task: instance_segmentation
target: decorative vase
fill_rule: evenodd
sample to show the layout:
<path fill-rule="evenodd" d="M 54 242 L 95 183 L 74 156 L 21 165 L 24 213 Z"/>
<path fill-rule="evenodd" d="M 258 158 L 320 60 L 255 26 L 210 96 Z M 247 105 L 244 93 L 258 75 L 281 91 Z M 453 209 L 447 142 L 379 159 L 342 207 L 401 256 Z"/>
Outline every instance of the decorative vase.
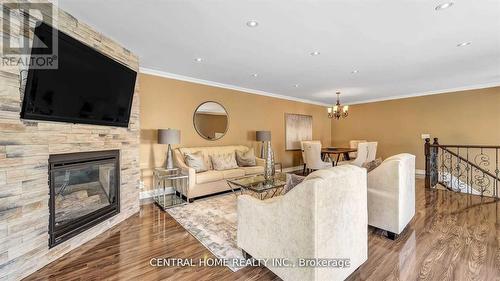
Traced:
<path fill-rule="evenodd" d="M 270 141 L 267 142 L 265 169 L 264 172 L 264 176 L 266 180 L 271 180 L 275 173 L 274 166 L 274 157 Z"/>

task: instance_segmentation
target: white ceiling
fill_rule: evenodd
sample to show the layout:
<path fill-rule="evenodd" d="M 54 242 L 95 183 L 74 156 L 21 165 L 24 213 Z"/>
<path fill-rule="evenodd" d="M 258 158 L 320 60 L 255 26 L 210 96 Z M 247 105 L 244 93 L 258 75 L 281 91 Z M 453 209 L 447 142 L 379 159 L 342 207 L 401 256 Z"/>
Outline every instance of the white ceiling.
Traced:
<path fill-rule="evenodd" d="M 450 90 L 500 85 L 500 0 L 454 0 L 454 4 L 450 9 L 435 11 L 437 5 L 452 0 L 338 0 L 334 1 L 294 0 L 255 1 L 247 0 L 173 0 L 169 1 L 149 0 L 58 0 L 59 6 L 104 34 L 116 40 L 140 56 L 141 68 L 162 72 L 166 75 L 236 88 L 243 88 L 252 92 L 284 96 L 323 103 L 334 103 L 336 90 L 342 91 L 341 102 L 349 103 L 425 94 Z M 258 20 L 259 26 L 251 29 L 245 23 L 250 20 Z M 472 42 L 470 46 L 456 47 L 460 42 Z M 321 55 L 311 56 L 312 51 L 319 51 Z M 195 62 L 196 57 L 204 58 L 202 62 Z M 352 70 L 360 70 L 352 75 Z"/>

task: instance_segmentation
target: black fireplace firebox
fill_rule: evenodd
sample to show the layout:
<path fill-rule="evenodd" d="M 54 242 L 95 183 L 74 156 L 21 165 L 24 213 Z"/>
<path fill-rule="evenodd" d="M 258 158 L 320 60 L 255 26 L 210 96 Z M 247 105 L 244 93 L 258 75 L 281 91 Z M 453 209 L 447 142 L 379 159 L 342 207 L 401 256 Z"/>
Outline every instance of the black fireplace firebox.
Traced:
<path fill-rule="evenodd" d="M 120 209 L 120 175 L 119 150 L 103 151 L 49 155 L 49 178 L 50 192 L 49 207 L 50 211 L 49 224 L 49 249 L 105 220 L 119 213 Z"/>

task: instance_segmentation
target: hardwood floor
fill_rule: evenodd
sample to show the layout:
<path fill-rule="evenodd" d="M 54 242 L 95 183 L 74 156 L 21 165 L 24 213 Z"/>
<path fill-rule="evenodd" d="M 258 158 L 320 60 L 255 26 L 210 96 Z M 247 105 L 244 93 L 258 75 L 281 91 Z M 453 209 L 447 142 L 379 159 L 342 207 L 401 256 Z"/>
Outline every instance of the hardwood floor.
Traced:
<path fill-rule="evenodd" d="M 422 179 L 417 179 L 416 205 L 417 209 L 416 216 L 400 237 L 393 241 L 384 237 L 382 231 L 369 228 L 369 258 L 359 269 L 350 276 L 348 280 L 500 280 L 500 239 L 499 202 L 474 196 L 458 194 L 446 191 L 424 189 Z M 139 213 L 28 277 L 24 280 L 204 280 L 280 280 L 274 274 L 265 268 L 259 267 L 255 268 L 247 267 L 235 273 L 224 267 L 153 267 L 148 263 L 152 257 L 199 258 L 213 255 L 168 215 L 151 204 L 142 207 Z"/>

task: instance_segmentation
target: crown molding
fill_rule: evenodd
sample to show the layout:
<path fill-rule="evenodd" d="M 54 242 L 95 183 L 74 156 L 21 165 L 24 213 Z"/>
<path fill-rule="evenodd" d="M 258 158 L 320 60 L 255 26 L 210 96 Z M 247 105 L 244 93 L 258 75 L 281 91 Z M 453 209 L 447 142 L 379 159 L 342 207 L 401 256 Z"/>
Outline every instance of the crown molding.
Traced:
<path fill-rule="evenodd" d="M 178 80 L 199 84 L 205 85 L 238 91 L 246 93 L 271 97 L 281 99 L 317 105 L 328 107 L 330 104 L 320 102 L 307 99 L 298 98 L 252 89 L 221 83 L 176 74 L 153 69 L 142 67 L 138 68 L 140 73 L 163 77 Z M 500 86 L 500 81 L 496 81 L 494 82 L 471 85 L 460 87 L 429 91 L 402 95 L 398 95 L 364 100 L 347 103 L 344 104 L 348 105 L 352 105 L 377 102 L 422 96 L 441 94 L 463 91 L 496 87 Z"/>
<path fill-rule="evenodd" d="M 385 101 L 392 100 L 407 98 L 432 95 L 441 94 L 471 90 L 474 90 L 487 88 L 496 87 L 500 86 L 500 81 L 491 82 L 487 83 L 471 85 L 461 87 L 444 89 L 424 92 L 415 93 L 411 94 L 403 95 L 392 96 L 379 98 L 370 99 L 359 101 L 348 103 L 345 104 L 350 105 L 361 104 Z"/>
<path fill-rule="evenodd" d="M 215 82 L 196 78 L 162 71 L 143 67 L 140 67 L 139 70 L 140 73 L 163 77 L 178 80 L 199 84 L 205 85 L 238 91 L 246 93 L 253 94 L 287 100 L 317 105 L 324 106 L 326 107 L 331 105 L 324 103 L 320 102 L 311 100 L 292 97 L 258 90 L 241 87 L 233 85 Z"/>

